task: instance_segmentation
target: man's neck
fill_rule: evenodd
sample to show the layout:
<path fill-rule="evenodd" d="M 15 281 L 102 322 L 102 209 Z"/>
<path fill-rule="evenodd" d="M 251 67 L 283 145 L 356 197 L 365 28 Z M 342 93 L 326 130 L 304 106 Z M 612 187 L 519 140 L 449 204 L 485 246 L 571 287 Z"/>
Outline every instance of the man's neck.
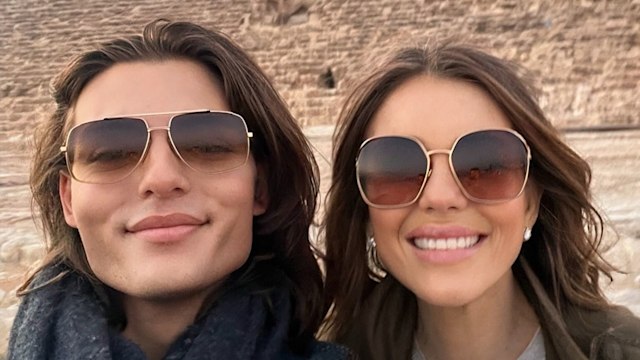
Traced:
<path fill-rule="evenodd" d="M 428 359 L 516 359 L 524 350 L 534 335 L 539 325 L 536 315 L 517 284 L 513 276 L 510 272 L 507 276 L 473 302 L 460 307 L 436 307 L 419 301 L 419 324 L 416 336 L 417 344 Z"/>
<path fill-rule="evenodd" d="M 123 297 L 123 307 L 127 320 L 127 324 L 122 334 L 140 347 L 150 360 L 162 359 L 171 345 L 193 322 L 204 301 L 204 295 L 177 300 L 151 300 L 128 297 Z"/>

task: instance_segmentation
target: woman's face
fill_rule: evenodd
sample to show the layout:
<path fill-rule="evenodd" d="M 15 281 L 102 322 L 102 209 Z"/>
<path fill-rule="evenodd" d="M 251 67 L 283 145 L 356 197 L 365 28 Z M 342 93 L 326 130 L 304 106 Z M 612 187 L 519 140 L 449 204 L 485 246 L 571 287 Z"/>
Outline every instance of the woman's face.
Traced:
<path fill-rule="evenodd" d="M 243 165 L 230 171 L 210 175 L 189 168 L 172 150 L 167 132 L 162 129 L 168 125 L 171 114 L 142 115 L 152 130 L 150 143 L 142 163 L 127 177 L 115 183 L 101 184 L 80 182 L 63 173 L 60 177 L 60 193 L 66 222 L 79 231 L 90 267 L 100 280 L 130 298 L 153 300 L 205 295 L 245 262 L 251 249 L 253 217 L 266 211 L 266 200 L 256 186 L 264 185 L 252 157 Z M 193 111 L 199 109 L 230 110 L 219 82 L 203 66 L 188 60 L 168 60 L 160 62 L 136 62 L 116 64 L 94 78 L 82 91 L 75 107 L 74 125 L 119 115 Z"/>
<path fill-rule="evenodd" d="M 418 200 L 407 207 L 391 209 L 369 207 L 370 220 L 380 260 L 388 271 L 425 303 L 440 306 L 461 306 L 469 304 L 492 292 L 510 289 L 509 283 L 512 277 L 511 268 L 521 249 L 525 228 L 532 226 L 537 216 L 539 198 L 528 184 L 520 197 L 496 204 L 482 204 L 469 200 L 460 190 L 449 167 L 447 154 L 431 154 L 431 174 Z M 418 138 L 427 150 L 450 149 L 456 139 L 463 134 L 484 129 L 511 128 L 510 122 L 489 96 L 477 86 L 460 81 L 425 76 L 411 78 L 393 91 L 378 110 L 366 132 L 367 137 L 397 135 Z M 454 238 L 457 245 L 437 250 L 430 245 L 448 244 Z"/>

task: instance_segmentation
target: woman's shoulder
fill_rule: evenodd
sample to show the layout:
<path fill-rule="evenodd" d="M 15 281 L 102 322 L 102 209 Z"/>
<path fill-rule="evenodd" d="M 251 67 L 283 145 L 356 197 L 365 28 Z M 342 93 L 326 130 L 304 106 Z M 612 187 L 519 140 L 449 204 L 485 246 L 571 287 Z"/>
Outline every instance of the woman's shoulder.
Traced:
<path fill-rule="evenodd" d="M 634 337 L 640 341 L 640 318 L 634 315 L 628 308 L 621 306 L 616 305 L 605 311 L 612 327 L 623 333 L 629 333 L 635 335 Z"/>
<path fill-rule="evenodd" d="M 640 318 L 636 317 L 631 311 L 624 307 L 620 306 L 612 306 L 606 309 L 595 311 L 579 311 L 567 321 L 567 327 L 578 338 L 584 336 L 589 338 L 588 345 L 589 351 L 592 358 L 605 359 L 640 359 Z M 582 332 L 577 330 L 582 328 Z M 578 320 L 581 324 L 577 324 Z"/>
<path fill-rule="evenodd" d="M 640 318 L 636 317 L 631 311 L 624 307 L 619 306 L 615 306 L 605 311 L 607 319 L 608 327 L 602 333 L 595 337 L 592 346 L 598 342 L 602 342 L 602 350 L 611 355 L 616 354 L 623 354 L 623 357 L 618 356 L 610 358 L 636 359 L 640 359 Z"/>

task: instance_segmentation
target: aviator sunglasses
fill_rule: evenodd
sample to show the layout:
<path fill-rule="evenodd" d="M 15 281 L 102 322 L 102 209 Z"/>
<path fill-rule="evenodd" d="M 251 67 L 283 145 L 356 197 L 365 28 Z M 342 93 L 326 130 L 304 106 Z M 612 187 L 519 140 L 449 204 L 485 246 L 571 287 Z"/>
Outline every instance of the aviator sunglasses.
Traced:
<path fill-rule="evenodd" d="M 191 169 L 207 174 L 214 174 L 233 170 L 245 164 L 249 156 L 249 139 L 254 135 L 248 130 L 244 119 L 238 114 L 222 111 L 198 110 L 185 113 L 155 113 L 119 116 L 87 122 L 74 126 L 67 135 L 66 140 L 60 150 L 64 153 L 68 170 L 72 177 L 78 181 L 87 183 L 108 184 L 117 182 L 127 177 L 142 163 L 150 145 L 152 131 L 160 130 L 167 131 L 170 146 L 179 159 Z M 167 126 L 150 127 L 145 118 L 160 115 L 171 115 Z"/>
<path fill-rule="evenodd" d="M 362 197 L 368 205 L 378 208 L 398 208 L 413 204 L 420 196 L 432 171 L 430 157 L 435 154 L 443 154 L 448 155 L 450 169 L 459 188 L 466 198 L 477 203 L 488 204 L 504 202 L 517 198 L 523 192 L 528 176 L 531 156 L 529 147 L 521 135 L 511 129 L 490 129 L 467 133 L 456 139 L 451 149 L 438 149 L 428 151 L 417 138 L 402 136 L 388 136 L 376 137 L 365 140 L 360 147 L 356 162 L 357 183 Z"/>

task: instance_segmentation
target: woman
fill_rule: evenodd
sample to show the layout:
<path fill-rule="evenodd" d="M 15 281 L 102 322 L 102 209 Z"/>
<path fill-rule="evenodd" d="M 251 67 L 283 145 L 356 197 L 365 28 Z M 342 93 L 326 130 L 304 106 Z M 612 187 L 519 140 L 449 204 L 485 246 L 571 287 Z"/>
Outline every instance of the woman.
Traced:
<path fill-rule="evenodd" d="M 36 151 L 30 183 L 47 238 L 47 254 L 41 265 L 21 289 L 24 295 L 11 334 L 8 359 L 232 359 L 345 358 L 344 348 L 314 341 L 313 336 L 324 316 L 322 275 L 310 247 L 308 229 L 314 215 L 318 185 L 317 168 L 304 136 L 264 73 L 243 50 L 222 34 L 187 22 L 156 21 L 146 26 L 142 34 L 114 40 L 75 58 L 52 84 L 57 108 L 36 136 Z"/>
<path fill-rule="evenodd" d="M 611 278 L 612 266 L 603 259 L 599 251 L 604 221 L 591 202 L 589 165 L 563 142 L 534 99 L 515 66 L 472 48 L 449 43 L 430 48 L 411 48 L 400 50 L 357 85 L 343 108 L 334 137 L 335 145 L 333 177 L 326 210 L 326 243 L 327 299 L 334 306 L 326 328 L 332 339 L 351 346 L 364 359 L 640 359 L 640 322 L 628 310 L 609 304 L 598 284 L 601 275 Z"/>

